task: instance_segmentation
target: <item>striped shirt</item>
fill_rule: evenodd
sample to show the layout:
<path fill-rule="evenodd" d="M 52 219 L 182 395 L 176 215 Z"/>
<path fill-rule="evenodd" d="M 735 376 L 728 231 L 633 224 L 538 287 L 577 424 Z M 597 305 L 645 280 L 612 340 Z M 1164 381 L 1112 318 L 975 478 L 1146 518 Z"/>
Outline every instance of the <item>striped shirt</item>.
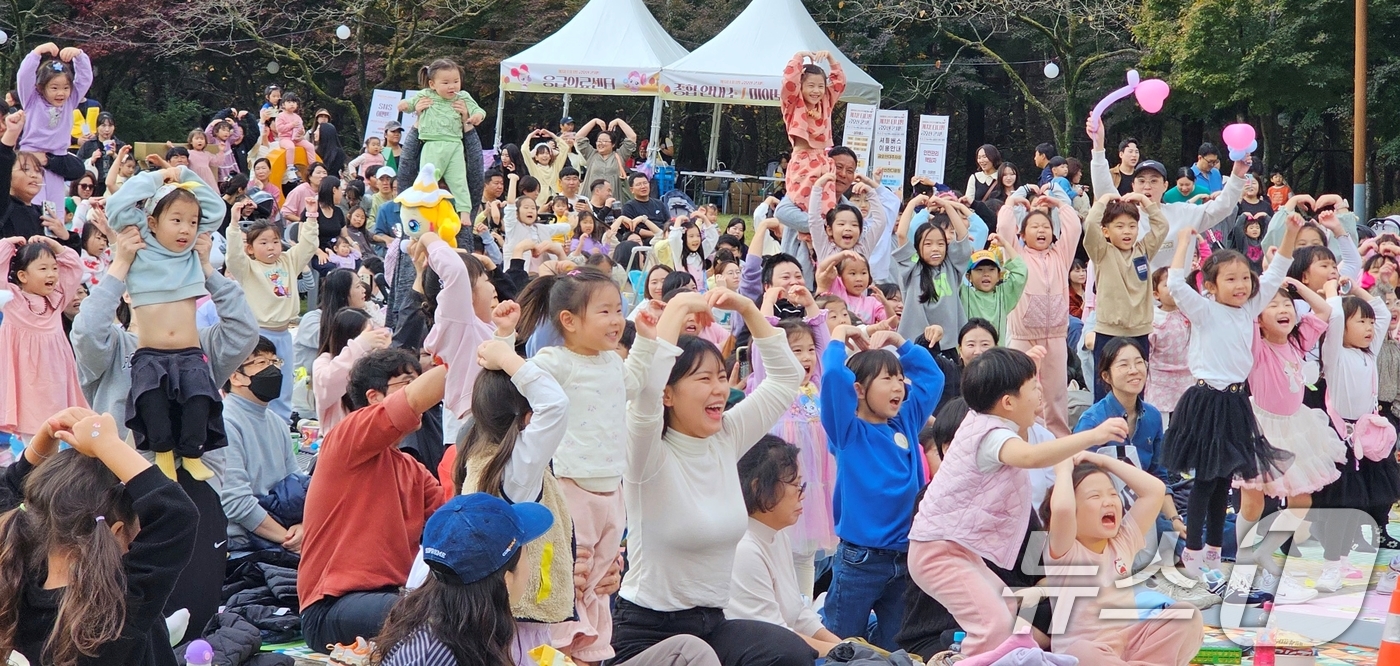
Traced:
<path fill-rule="evenodd" d="M 431 631 L 425 627 L 412 634 L 392 650 L 382 662 L 380 666 L 457 666 L 457 662 L 448 648 L 432 635 Z"/>

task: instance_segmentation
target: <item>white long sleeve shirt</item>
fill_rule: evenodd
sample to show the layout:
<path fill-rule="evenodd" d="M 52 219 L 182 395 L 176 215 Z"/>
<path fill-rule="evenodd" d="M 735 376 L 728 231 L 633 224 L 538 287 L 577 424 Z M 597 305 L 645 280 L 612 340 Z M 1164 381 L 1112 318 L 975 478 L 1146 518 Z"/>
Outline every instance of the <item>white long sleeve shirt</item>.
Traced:
<path fill-rule="evenodd" d="M 639 363 L 624 362 L 617 352 L 609 351 L 593 356 L 583 356 L 558 345 L 541 349 L 530 360 L 554 377 L 568 397 L 568 423 L 554 456 L 554 471 L 557 477 L 572 479 L 582 488 L 591 492 L 612 492 L 617 490 L 625 472 L 627 455 L 625 418 L 627 401 L 636 396 L 645 370 Z"/>
<path fill-rule="evenodd" d="M 787 628 L 801 635 L 811 637 L 823 627 L 821 619 L 805 602 L 798 587 L 791 545 L 788 535 L 750 517 L 747 531 L 738 546 L 734 562 L 729 601 L 725 608 L 725 616 L 730 619 L 763 621 Z"/>
<path fill-rule="evenodd" d="M 1259 291 L 1241 307 L 1227 306 L 1194 291 L 1185 282 L 1186 270 L 1172 268 L 1168 274 L 1168 289 L 1179 308 L 1192 324 L 1188 351 L 1188 366 L 1193 376 L 1219 390 L 1225 390 L 1229 385 L 1246 381 L 1253 364 L 1252 346 L 1257 317 L 1282 285 L 1291 261 L 1280 257 L 1260 277 Z"/>
<path fill-rule="evenodd" d="M 1328 321 L 1328 330 L 1321 344 L 1322 367 L 1327 379 L 1327 388 L 1332 408 L 1340 418 L 1353 421 L 1373 412 L 1377 409 L 1378 382 L 1377 355 L 1384 342 L 1391 315 L 1382 298 L 1372 298 L 1369 302 L 1375 312 L 1374 335 L 1369 347 L 1365 349 L 1353 348 L 1344 346 L 1346 319 L 1341 296 L 1327 299 L 1333 311 Z"/>
<path fill-rule="evenodd" d="M 1225 187 L 1216 198 L 1203 205 L 1184 203 L 1161 203 L 1160 207 L 1169 224 L 1168 234 L 1156 255 L 1149 260 L 1150 272 L 1163 267 L 1169 267 L 1175 254 L 1178 233 L 1185 228 L 1194 228 L 1201 233 L 1233 215 L 1243 193 L 1245 181 L 1232 175 L 1225 181 Z M 1109 192 L 1118 193 L 1104 150 L 1094 150 L 1091 156 L 1091 176 L 1095 200 Z M 1140 210 L 1140 241 L 1150 230 L 1148 215 Z M 1197 255 L 1194 244 L 1189 250 L 1187 258 L 1189 264 Z"/>
<path fill-rule="evenodd" d="M 728 605 L 736 548 L 747 530 L 748 520 L 737 473 L 737 460 L 773 427 L 797 397 L 804 372 L 786 342 L 786 336 L 781 333 L 752 341 L 760 349 L 768 375 L 758 387 L 733 409 L 724 413 L 720 432 L 701 440 L 665 427 L 662 395 L 680 349 L 669 342 L 638 338 L 631 353 L 648 369 L 637 398 L 628 403 L 627 418 L 629 454 L 623 487 L 629 533 L 628 545 L 631 566 L 619 593 L 626 600 L 651 610 L 670 612 L 702 607 L 723 608 Z"/>

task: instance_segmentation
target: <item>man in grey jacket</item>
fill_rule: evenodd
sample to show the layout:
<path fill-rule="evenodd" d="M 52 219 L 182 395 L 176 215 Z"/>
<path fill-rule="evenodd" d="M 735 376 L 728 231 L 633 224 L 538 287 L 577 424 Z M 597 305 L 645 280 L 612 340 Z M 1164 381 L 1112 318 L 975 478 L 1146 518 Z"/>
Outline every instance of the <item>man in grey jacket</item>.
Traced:
<path fill-rule="evenodd" d="M 136 334 L 115 321 L 127 287 L 125 280 L 137 250 L 144 245 L 138 233 L 109 234 L 112 240 L 113 260 L 105 277 L 91 291 L 74 320 L 70 340 L 74 349 L 82 391 L 93 409 L 113 416 L 123 436 L 127 434 L 125 404 L 132 385 L 127 362 L 138 347 Z M 210 368 L 216 385 L 223 383 L 254 348 L 259 334 L 258 323 L 238 284 L 216 272 L 209 259 L 211 246 L 209 238 L 196 240 L 196 248 L 206 279 L 205 285 L 216 307 L 220 322 L 199 332 L 201 347 L 209 357 Z"/>
<path fill-rule="evenodd" d="M 289 552 L 299 552 L 302 538 L 301 525 L 284 526 L 270 516 L 259 503 L 259 497 L 268 493 L 281 480 L 299 471 L 289 431 L 282 419 L 267 408 L 269 402 L 279 396 L 283 368 L 273 343 L 264 337 L 258 337 L 254 350 L 228 379 L 223 413 L 228 444 L 226 448 L 227 466 L 220 494 L 221 503 L 228 520 L 227 533 L 230 540 L 230 550 L 247 550 L 251 534 L 280 545 Z"/>

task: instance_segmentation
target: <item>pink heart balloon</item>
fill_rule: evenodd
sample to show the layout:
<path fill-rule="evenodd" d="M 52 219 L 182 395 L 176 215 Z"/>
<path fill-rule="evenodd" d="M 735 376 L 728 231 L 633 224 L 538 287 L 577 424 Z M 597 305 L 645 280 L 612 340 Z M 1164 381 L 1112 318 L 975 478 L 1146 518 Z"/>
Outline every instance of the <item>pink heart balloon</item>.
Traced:
<path fill-rule="evenodd" d="M 1149 79 L 1141 81 L 1134 91 L 1135 96 L 1141 108 L 1148 113 L 1156 113 L 1161 110 L 1166 99 L 1170 92 L 1168 84 L 1160 79 Z"/>
<path fill-rule="evenodd" d="M 1227 147 L 1233 150 L 1245 150 L 1256 138 L 1256 132 L 1254 128 L 1248 124 L 1242 123 L 1236 123 L 1225 127 L 1222 131 L 1222 138 Z"/>

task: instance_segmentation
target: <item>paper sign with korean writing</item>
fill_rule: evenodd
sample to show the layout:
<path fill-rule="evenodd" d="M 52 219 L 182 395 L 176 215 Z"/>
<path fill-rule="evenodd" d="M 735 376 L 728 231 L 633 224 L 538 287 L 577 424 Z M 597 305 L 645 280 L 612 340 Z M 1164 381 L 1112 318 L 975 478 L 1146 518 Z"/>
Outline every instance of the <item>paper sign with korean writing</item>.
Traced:
<path fill-rule="evenodd" d="M 929 178 L 938 183 L 944 182 L 948 137 L 949 116 L 936 115 L 920 115 L 920 121 L 918 145 L 914 174 Z"/>
<path fill-rule="evenodd" d="M 857 173 L 868 174 L 871 145 L 873 140 L 877 107 L 873 105 L 857 104 L 847 104 L 843 136 L 842 145 L 852 149 L 857 154 Z"/>
<path fill-rule="evenodd" d="M 908 112 L 904 110 L 879 110 L 876 116 L 874 135 L 874 152 L 872 162 L 875 172 L 880 174 L 880 184 L 900 192 L 904 181 Z"/>
<path fill-rule="evenodd" d="M 501 88 L 506 91 L 519 92 L 625 95 L 655 95 L 658 90 L 659 70 L 639 70 L 609 67 L 582 67 L 523 63 L 503 61 L 500 70 Z"/>
<path fill-rule="evenodd" d="M 397 109 L 397 104 L 404 99 L 404 93 L 393 91 L 376 89 L 373 93 L 366 121 L 364 137 L 366 141 L 371 137 L 382 137 L 384 133 L 384 128 L 390 121 L 399 121 L 400 115 Z"/>

